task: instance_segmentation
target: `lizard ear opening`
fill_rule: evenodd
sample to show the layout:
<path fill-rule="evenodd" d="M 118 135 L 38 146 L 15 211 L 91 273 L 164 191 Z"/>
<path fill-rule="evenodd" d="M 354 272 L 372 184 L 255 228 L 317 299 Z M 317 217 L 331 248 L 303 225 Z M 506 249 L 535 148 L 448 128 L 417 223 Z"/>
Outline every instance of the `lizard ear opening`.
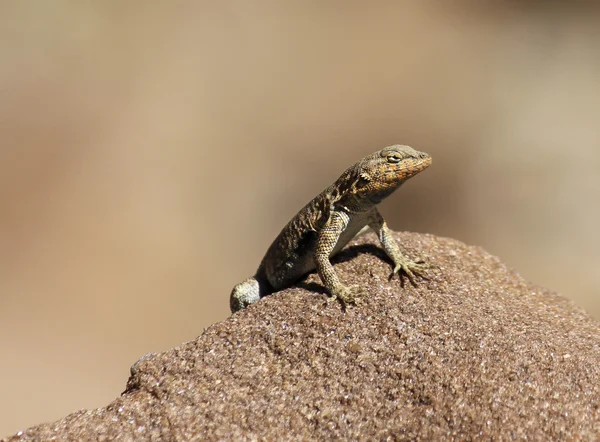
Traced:
<path fill-rule="evenodd" d="M 353 179 L 351 186 L 351 193 L 356 194 L 354 193 L 360 192 L 372 181 L 372 177 L 368 172 L 362 171 Z"/>

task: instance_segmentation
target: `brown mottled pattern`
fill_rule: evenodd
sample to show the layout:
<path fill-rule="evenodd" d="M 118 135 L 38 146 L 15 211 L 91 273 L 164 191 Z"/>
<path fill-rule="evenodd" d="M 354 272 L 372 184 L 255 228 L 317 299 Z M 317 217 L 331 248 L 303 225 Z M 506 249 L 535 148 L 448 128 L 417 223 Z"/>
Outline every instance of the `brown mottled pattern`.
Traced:
<path fill-rule="evenodd" d="M 271 293 L 288 287 L 308 272 L 316 268 L 326 289 L 331 295 L 330 300 L 339 299 L 344 305 L 357 303 L 363 294 L 358 286 L 348 287 L 340 281 L 329 259 L 345 246 L 363 227 L 369 226 L 377 233 L 382 245 L 394 264 L 393 273 L 404 272 L 414 285 L 416 274 L 422 274 L 428 266 L 410 260 L 401 253 L 400 249 L 389 233 L 388 227 L 375 206 L 391 194 L 407 180 L 431 165 L 431 157 L 408 146 L 392 145 L 365 157 L 349 168 L 330 186 L 308 203 L 283 229 L 270 246 L 254 277 L 249 278 L 234 287 L 230 297 L 231 311 L 235 312 Z"/>

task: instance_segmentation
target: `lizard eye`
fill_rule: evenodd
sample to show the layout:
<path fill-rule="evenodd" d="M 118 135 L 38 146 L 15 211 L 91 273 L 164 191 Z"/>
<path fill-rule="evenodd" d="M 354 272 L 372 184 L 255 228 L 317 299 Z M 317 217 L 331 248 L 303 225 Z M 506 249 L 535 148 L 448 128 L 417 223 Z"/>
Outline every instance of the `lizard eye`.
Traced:
<path fill-rule="evenodd" d="M 397 154 L 389 154 L 387 157 L 387 161 L 391 163 L 398 163 L 401 161 L 401 157 Z"/>

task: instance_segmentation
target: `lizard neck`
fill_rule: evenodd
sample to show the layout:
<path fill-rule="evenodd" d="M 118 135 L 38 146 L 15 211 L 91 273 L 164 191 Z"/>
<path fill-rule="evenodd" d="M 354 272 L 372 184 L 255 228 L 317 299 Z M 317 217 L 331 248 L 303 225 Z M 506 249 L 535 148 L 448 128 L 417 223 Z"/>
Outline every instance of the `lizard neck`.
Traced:
<path fill-rule="evenodd" d="M 365 194 L 349 194 L 339 200 L 336 205 L 342 208 L 349 213 L 362 213 L 367 212 L 376 206 L 394 192 L 399 186 L 393 188 L 389 188 L 376 192 Z"/>
<path fill-rule="evenodd" d="M 364 198 L 360 198 L 355 195 L 350 195 L 346 198 L 344 198 L 337 203 L 338 210 L 342 210 L 347 213 L 350 214 L 364 213 L 372 209 L 376 204 Z"/>
<path fill-rule="evenodd" d="M 401 184 L 400 183 L 397 187 L 393 188 L 389 188 L 385 190 L 370 194 L 364 196 L 363 198 L 367 200 L 372 207 L 377 205 L 393 193 L 399 188 Z"/>

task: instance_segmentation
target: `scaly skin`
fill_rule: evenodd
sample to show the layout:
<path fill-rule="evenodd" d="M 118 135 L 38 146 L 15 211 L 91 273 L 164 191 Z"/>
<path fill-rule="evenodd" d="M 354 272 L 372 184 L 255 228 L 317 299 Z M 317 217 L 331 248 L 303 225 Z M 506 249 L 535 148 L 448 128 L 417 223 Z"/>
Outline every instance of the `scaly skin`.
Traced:
<path fill-rule="evenodd" d="M 342 249 L 363 227 L 368 226 L 376 232 L 386 252 L 394 263 L 393 275 L 403 271 L 414 285 L 416 275 L 422 275 L 427 265 L 411 261 L 402 254 L 376 205 L 391 194 L 407 180 L 429 166 L 432 160 L 428 154 L 417 151 L 407 146 L 395 145 L 387 147 L 364 158 L 349 168 L 330 186 L 308 203 L 283 229 L 268 249 L 254 277 L 248 278 L 234 287 L 230 297 L 231 312 L 235 312 L 271 293 L 288 287 L 316 268 L 322 281 L 333 300 L 337 299 L 345 305 L 358 303 L 362 292 L 358 286 L 347 287 L 339 279 L 329 259 Z"/>

